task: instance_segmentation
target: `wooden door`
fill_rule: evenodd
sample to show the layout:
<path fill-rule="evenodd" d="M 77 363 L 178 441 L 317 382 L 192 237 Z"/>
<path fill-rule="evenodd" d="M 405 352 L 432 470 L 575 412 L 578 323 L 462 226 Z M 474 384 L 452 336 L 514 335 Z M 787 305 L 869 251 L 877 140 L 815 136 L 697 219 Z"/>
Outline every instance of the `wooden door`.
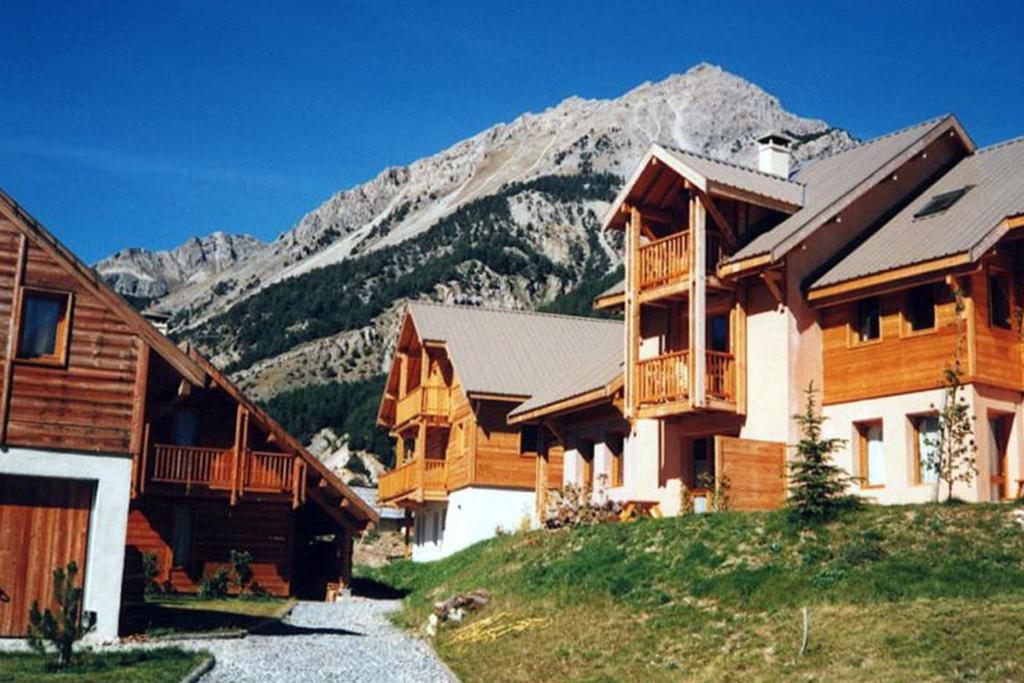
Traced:
<path fill-rule="evenodd" d="M 989 417 L 989 445 L 990 500 L 995 501 L 1003 500 L 1009 497 L 1008 464 L 1008 452 L 1009 438 L 1012 426 L 1013 414 Z"/>
<path fill-rule="evenodd" d="M 52 571 L 75 560 L 79 568 L 78 581 L 84 585 L 89 519 L 93 493 L 93 483 L 69 480 L 0 475 L 0 637 L 22 637 L 28 628 L 28 613 L 34 600 L 39 600 L 41 607 L 54 607 Z"/>

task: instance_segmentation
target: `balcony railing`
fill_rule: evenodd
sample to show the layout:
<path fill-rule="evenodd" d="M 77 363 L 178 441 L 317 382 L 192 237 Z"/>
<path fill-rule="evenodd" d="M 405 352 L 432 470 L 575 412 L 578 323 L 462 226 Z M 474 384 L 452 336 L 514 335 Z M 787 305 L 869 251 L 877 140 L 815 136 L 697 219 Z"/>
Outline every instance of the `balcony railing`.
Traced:
<path fill-rule="evenodd" d="M 236 462 L 234 449 L 155 444 L 151 450 L 152 467 L 149 482 L 182 485 L 188 490 L 195 486 L 218 490 L 231 490 L 238 481 L 238 490 L 271 493 L 284 493 L 293 491 L 298 484 L 296 480 L 295 457 L 289 454 L 276 452 L 244 451 L 240 454 L 242 461 L 239 475 L 236 480 Z"/>
<path fill-rule="evenodd" d="M 661 286 L 680 279 L 689 271 L 689 231 L 683 231 L 653 241 L 640 246 L 638 254 L 640 289 L 646 289 Z M 708 274 L 714 274 L 718 262 L 721 256 L 721 242 L 717 233 L 709 232 L 706 237 L 706 269 Z"/>
<path fill-rule="evenodd" d="M 429 499 L 440 500 L 446 498 L 447 470 L 446 460 L 417 458 L 381 476 L 378 485 L 378 498 L 383 504 L 402 498 L 411 498 L 419 502 Z"/>
<path fill-rule="evenodd" d="M 395 424 L 403 424 L 411 420 L 423 417 L 444 418 L 448 416 L 450 404 L 450 389 L 446 387 L 420 386 L 399 399 L 396 406 Z"/>
<path fill-rule="evenodd" d="M 638 378 L 638 399 L 640 404 L 652 404 L 667 403 L 685 400 L 689 395 L 689 351 L 683 350 L 668 353 L 639 361 L 636 367 Z M 735 364 L 733 354 L 707 350 L 705 358 L 705 390 L 708 397 L 725 402 L 735 402 Z"/>

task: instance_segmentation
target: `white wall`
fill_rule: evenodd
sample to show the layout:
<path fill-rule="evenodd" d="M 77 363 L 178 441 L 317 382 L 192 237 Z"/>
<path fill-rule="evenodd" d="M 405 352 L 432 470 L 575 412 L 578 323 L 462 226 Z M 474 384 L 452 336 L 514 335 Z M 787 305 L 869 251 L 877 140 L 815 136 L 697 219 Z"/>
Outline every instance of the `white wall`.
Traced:
<path fill-rule="evenodd" d="M 790 357 L 787 351 L 790 345 L 789 329 L 791 318 L 789 312 L 769 301 L 758 301 L 756 309 L 747 317 L 747 414 L 740 435 L 744 438 L 788 442 L 791 417 Z M 758 299 L 767 299 L 767 292 L 761 292 Z"/>
<path fill-rule="evenodd" d="M 130 494 L 131 460 L 125 457 L 12 448 L 0 454 L 0 474 L 57 478 L 91 481 L 95 483 L 95 492 L 91 511 L 84 585 L 84 610 L 95 612 L 97 617 L 96 628 L 87 639 L 94 642 L 117 638 Z"/>
<path fill-rule="evenodd" d="M 827 418 L 823 430 L 824 436 L 845 439 L 847 443 L 836 458 L 837 464 L 858 476 L 856 423 L 881 419 L 883 424 L 883 445 L 885 461 L 885 486 L 881 488 L 857 489 L 857 493 L 867 499 L 885 504 L 926 502 L 936 500 L 936 485 L 914 483 L 915 434 L 911 420 L 912 416 L 933 413 L 943 400 L 943 390 L 932 390 L 825 406 L 821 414 Z M 971 384 L 965 388 L 964 396 L 975 418 L 975 438 L 978 448 L 977 455 L 978 475 L 971 484 L 954 485 L 954 496 L 969 501 L 990 501 L 989 438 L 988 416 L 996 414 L 1011 414 L 1015 416 L 1009 444 L 1009 492 L 1012 497 L 1016 492 L 1016 479 L 1021 476 L 1021 440 L 1018 417 L 1020 408 L 1011 392 L 987 389 L 981 393 Z M 944 483 L 941 489 L 942 499 L 947 495 Z"/>
<path fill-rule="evenodd" d="M 524 519 L 532 522 L 535 515 L 535 492 L 527 491 L 480 487 L 470 487 L 451 492 L 446 505 L 425 506 L 414 513 L 417 527 L 426 522 L 426 536 L 417 535 L 411 551 L 413 560 L 419 562 L 437 560 L 451 555 L 477 542 L 494 537 L 498 528 L 511 532 L 516 531 Z M 430 532 L 436 526 L 428 522 L 430 515 L 442 511 L 444 515 L 443 531 L 438 537 Z"/>

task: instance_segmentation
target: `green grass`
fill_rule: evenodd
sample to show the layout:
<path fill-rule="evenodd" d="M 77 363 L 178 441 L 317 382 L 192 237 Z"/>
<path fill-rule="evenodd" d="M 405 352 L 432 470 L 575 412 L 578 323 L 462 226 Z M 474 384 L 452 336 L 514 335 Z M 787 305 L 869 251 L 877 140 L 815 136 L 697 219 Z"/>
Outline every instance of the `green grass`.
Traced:
<path fill-rule="evenodd" d="M 144 604 L 132 606 L 127 609 L 122 628 L 126 634 L 143 633 L 152 636 L 160 636 L 184 633 L 223 633 L 251 628 L 270 619 L 280 619 L 293 603 L 288 600 L 273 598 L 247 599 L 230 598 L 218 599 L 201 599 L 193 596 L 179 595 L 149 596 Z"/>
<path fill-rule="evenodd" d="M 207 655 L 186 651 L 176 648 L 153 649 L 103 653 L 82 652 L 76 655 L 71 667 L 63 671 L 54 671 L 49 664 L 49 659 L 35 654 L 20 653 L 0 655 L 0 682 L 11 683 L 95 682 L 170 683 L 179 681 Z"/>
<path fill-rule="evenodd" d="M 435 643 L 440 654 L 464 680 L 613 680 L 640 675 L 649 680 L 772 680 L 810 676 L 820 680 L 1024 680 L 1020 643 L 1024 641 L 1024 528 L 1014 514 L 1021 507 L 988 505 L 952 506 L 867 507 L 827 526 L 799 532 L 788 524 L 783 513 L 725 513 L 503 537 L 478 545 L 440 562 L 420 566 L 404 561 L 363 575 L 411 592 L 397 620 L 410 627 L 423 624 L 433 602 L 461 591 L 482 588 L 492 591 L 493 602 L 465 627 L 442 630 Z M 478 619 L 497 618 L 499 625 L 535 618 L 524 629 L 482 643 L 458 634 Z M 799 656 L 803 606 L 810 612 L 810 646 L 804 657 Z"/>

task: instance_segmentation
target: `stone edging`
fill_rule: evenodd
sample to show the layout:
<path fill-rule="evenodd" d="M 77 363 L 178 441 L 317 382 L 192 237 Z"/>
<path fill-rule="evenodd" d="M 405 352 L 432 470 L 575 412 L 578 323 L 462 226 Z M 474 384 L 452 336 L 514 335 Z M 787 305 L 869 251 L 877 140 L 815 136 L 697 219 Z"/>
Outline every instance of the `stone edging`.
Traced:
<path fill-rule="evenodd" d="M 208 654 L 198 663 L 183 677 L 179 683 L 196 683 L 207 673 L 214 668 L 216 662 L 215 658 L 212 654 Z"/>

